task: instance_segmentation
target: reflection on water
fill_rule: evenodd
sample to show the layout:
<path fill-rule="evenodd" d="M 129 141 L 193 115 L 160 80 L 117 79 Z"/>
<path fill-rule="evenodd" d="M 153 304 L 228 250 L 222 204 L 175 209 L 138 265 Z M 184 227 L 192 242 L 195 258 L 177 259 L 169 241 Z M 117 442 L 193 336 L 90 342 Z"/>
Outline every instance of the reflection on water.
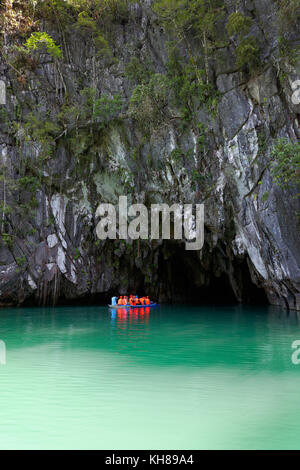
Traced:
<path fill-rule="evenodd" d="M 292 343 L 300 339 L 299 312 L 289 312 L 276 308 L 221 307 L 169 306 L 109 310 L 104 307 L 83 306 L 37 309 L 26 308 L 0 310 L 0 336 L 5 342 L 9 359 L 5 367 L 0 367 L 0 448 L 107 448 L 122 449 L 149 448 L 165 449 L 238 448 L 300 448 L 300 366 L 294 365 L 291 359 L 293 352 Z"/>
<path fill-rule="evenodd" d="M 4 341 L 2 340 L 0 340 L 0 365 L 5 365 L 6 363 L 6 346 Z"/>
<path fill-rule="evenodd" d="M 124 308 L 110 309 L 111 313 L 112 325 L 116 321 L 119 326 L 123 325 L 124 327 L 128 322 L 131 326 L 132 322 L 137 323 L 141 323 L 144 325 L 148 324 L 149 320 L 150 311 L 150 307 L 135 308 L 134 307 L 130 308 Z"/>

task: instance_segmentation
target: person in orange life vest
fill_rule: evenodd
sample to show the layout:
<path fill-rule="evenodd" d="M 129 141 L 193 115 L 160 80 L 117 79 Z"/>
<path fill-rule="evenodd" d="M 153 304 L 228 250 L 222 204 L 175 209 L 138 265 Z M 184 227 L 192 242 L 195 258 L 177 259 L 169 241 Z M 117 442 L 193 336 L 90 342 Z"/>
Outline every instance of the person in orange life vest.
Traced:
<path fill-rule="evenodd" d="M 121 295 L 118 301 L 118 305 L 123 305 L 123 299 Z"/>
<path fill-rule="evenodd" d="M 148 305 L 150 304 L 149 296 L 147 296 L 145 300 L 145 304 Z"/>
<path fill-rule="evenodd" d="M 140 298 L 139 300 L 141 304 L 141 305 L 145 305 L 145 297 Z"/>
<path fill-rule="evenodd" d="M 136 296 L 134 300 L 135 304 L 135 305 L 139 305 L 139 300 L 137 296 Z"/>
<path fill-rule="evenodd" d="M 124 296 L 123 301 L 123 305 L 127 305 L 128 303 L 128 297 L 126 296 Z"/>
<path fill-rule="evenodd" d="M 130 305 L 133 306 L 135 305 L 135 301 L 133 300 L 135 300 L 133 296 L 131 294 L 129 301 Z"/>

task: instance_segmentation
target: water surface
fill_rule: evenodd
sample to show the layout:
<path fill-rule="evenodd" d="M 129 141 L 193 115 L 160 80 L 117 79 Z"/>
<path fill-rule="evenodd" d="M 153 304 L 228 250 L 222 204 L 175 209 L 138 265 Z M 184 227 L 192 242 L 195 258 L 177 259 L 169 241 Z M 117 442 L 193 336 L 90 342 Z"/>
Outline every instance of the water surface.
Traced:
<path fill-rule="evenodd" d="M 291 343 L 300 338 L 299 318 L 296 313 L 288 313 L 277 308 L 164 306 L 148 311 L 144 310 L 111 312 L 105 307 L 96 306 L 78 307 L 0 309 L 0 339 L 6 344 L 6 365 L 0 365 L 0 449 L 300 449 L 300 366 L 293 365 Z"/>

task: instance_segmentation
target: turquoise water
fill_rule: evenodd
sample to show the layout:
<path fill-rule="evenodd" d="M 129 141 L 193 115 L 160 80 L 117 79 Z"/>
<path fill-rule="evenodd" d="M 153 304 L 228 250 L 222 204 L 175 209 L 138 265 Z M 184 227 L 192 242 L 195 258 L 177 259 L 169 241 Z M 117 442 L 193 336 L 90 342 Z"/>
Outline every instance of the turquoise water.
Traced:
<path fill-rule="evenodd" d="M 94 306 L 76 307 L 10 309 L 0 310 L 0 339 L 6 344 L 6 365 L 0 365 L 0 449 L 253 449 L 300 449 L 300 367 L 292 364 L 292 342 L 300 339 L 299 316 L 274 308 L 161 306 L 148 312 L 144 311 L 111 313 L 107 308 Z"/>

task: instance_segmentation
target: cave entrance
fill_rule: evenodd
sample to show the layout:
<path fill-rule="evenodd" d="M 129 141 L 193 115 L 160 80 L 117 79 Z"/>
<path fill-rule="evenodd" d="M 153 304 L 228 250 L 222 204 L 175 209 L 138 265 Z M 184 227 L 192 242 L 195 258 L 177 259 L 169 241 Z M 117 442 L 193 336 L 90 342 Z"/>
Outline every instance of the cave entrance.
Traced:
<path fill-rule="evenodd" d="M 227 265 L 228 273 L 230 268 L 235 284 L 238 288 L 238 293 L 235 293 L 231 283 L 229 274 L 226 273 L 226 266 L 223 261 L 230 262 L 224 258 L 224 247 L 218 247 L 211 253 L 204 253 L 203 257 L 200 259 L 197 252 L 185 251 L 185 247 L 180 245 L 170 244 L 164 247 L 159 259 L 159 273 L 161 281 L 161 287 L 159 293 L 159 297 L 160 301 L 173 302 L 181 302 L 199 304 L 233 304 L 242 303 L 246 304 L 267 305 L 268 301 L 264 289 L 257 287 L 253 282 L 251 278 L 248 264 L 246 259 L 240 260 L 235 260 L 231 266 Z"/>
<path fill-rule="evenodd" d="M 226 247 L 220 244 L 211 252 L 206 246 L 200 259 L 199 252 L 185 251 L 185 245 L 172 242 L 165 242 L 159 249 L 158 267 L 156 267 L 157 281 L 150 285 L 145 283 L 145 278 L 143 273 L 133 265 L 132 270 L 128 275 L 130 280 L 127 290 L 118 285 L 118 279 L 116 279 L 116 286 L 107 292 L 85 295 L 80 298 L 69 299 L 61 298 L 57 299 L 59 304 L 85 304 L 101 304 L 107 305 L 110 301 L 112 296 L 134 293 L 141 295 L 150 295 L 151 299 L 163 303 L 188 303 L 200 305 L 235 305 L 239 303 L 257 305 L 268 305 L 267 297 L 264 290 L 257 287 L 252 281 L 247 259 L 236 259 L 226 256 Z"/>

